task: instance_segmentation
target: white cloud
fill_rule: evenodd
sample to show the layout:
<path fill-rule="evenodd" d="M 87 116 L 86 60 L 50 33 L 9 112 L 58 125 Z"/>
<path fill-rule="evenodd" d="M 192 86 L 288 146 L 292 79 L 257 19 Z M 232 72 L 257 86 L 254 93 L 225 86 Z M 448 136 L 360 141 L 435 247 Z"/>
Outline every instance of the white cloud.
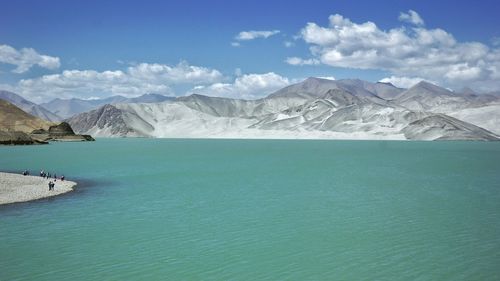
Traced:
<path fill-rule="evenodd" d="M 289 57 L 284 61 L 287 63 L 291 65 L 315 65 L 320 64 L 320 61 L 317 59 L 304 59 L 297 57 Z"/>
<path fill-rule="evenodd" d="M 317 78 L 323 79 L 330 80 L 336 80 L 336 78 L 332 76 L 321 76 Z"/>
<path fill-rule="evenodd" d="M 295 43 L 290 41 L 286 41 L 283 43 L 285 47 L 289 48 L 294 46 L 295 44 Z"/>
<path fill-rule="evenodd" d="M 418 13 L 412 10 L 409 10 L 408 13 L 401 12 L 399 18 L 400 21 L 407 22 L 418 26 L 422 26 L 425 24 L 423 20 Z"/>
<path fill-rule="evenodd" d="M 204 67 L 189 65 L 187 62 L 183 61 L 174 66 L 171 66 L 163 64 L 155 64 L 142 63 L 137 65 L 131 66 L 127 68 L 127 73 L 131 78 L 151 82 L 172 84 L 191 83 L 210 83 L 221 80 L 222 74 L 217 70 Z"/>
<path fill-rule="evenodd" d="M 48 69 L 56 69 L 60 67 L 60 60 L 58 57 L 54 57 L 40 54 L 35 50 L 31 48 L 23 48 L 18 50 L 8 45 L 0 45 L 0 63 L 4 63 L 14 65 L 17 67 L 12 71 L 15 73 L 23 73 L 27 71 L 35 65 Z"/>
<path fill-rule="evenodd" d="M 252 40 L 259 38 L 267 38 L 277 34 L 281 32 L 279 30 L 263 31 L 257 31 L 253 30 L 251 31 L 243 31 L 239 33 L 239 34 L 235 36 L 235 40 L 241 41 Z"/>
<path fill-rule="evenodd" d="M 218 70 L 197 66 L 190 65 L 186 62 L 182 62 L 173 66 L 162 64 L 153 64 L 143 63 L 128 67 L 124 70 L 104 71 L 101 72 L 93 70 L 66 70 L 59 74 L 45 75 L 37 78 L 20 80 L 15 86 L 10 89 L 36 102 L 46 101 L 56 97 L 63 98 L 69 98 L 76 97 L 80 98 L 103 97 L 114 95 L 135 96 L 147 93 L 155 93 L 171 95 L 174 94 L 171 88 L 172 85 L 187 84 L 210 84 L 222 81 L 224 77 Z"/>
<path fill-rule="evenodd" d="M 231 42 L 231 46 L 235 47 L 239 47 L 242 45 L 238 42 Z"/>
<path fill-rule="evenodd" d="M 198 94 L 231 98 L 248 99 L 255 99 L 264 97 L 271 93 L 288 85 L 291 83 L 288 78 L 279 75 L 273 72 L 262 74 L 246 74 L 238 77 L 231 83 L 217 83 L 207 86 L 198 86 L 189 91 L 188 94 Z"/>
<path fill-rule="evenodd" d="M 491 40 L 490 40 L 492 45 L 497 47 L 500 46 L 500 36 L 496 36 L 496 37 L 491 38 Z"/>
<path fill-rule="evenodd" d="M 313 58 L 303 59 L 296 57 L 288 58 L 286 62 L 293 65 L 315 64 L 320 63 L 336 67 L 363 69 L 375 69 L 387 71 L 392 75 L 400 77 L 421 77 L 427 80 L 437 80 L 443 86 L 459 87 L 464 85 L 479 84 L 492 85 L 496 84 L 496 88 L 500 88 L 500 48 L 490 48 L 484 44 L 477 42 L 457 42 L 453 35 L 441 29 L 428 29 L 421 27 L 408 28 L 404 27 L 398 27 L 388 30 L 380 30 L 374 22 L 355 23 L 341 15 L 336 14 L 329 17 L 329 26 L 325 27 L 309 22 L 301 31 L 302 39 L 310 45 L 310 51 Z"/>

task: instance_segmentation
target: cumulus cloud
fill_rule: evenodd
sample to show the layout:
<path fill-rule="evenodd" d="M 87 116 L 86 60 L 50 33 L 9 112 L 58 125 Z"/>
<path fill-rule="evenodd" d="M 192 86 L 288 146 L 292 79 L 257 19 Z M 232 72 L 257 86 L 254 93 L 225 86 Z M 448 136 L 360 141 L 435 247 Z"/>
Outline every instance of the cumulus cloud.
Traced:
<path fill-rule="evenodd" d="M 279 75 L 273 72 L 262 74 L 246 74 L 235 78 L 235 80 L 231 83 L 217 83 L 207 86 L 198 86 L 189 91 L 188 94 L 198 94 L 231 98 L 248 99 L 255 99 L 264 97 L 271 93 L 288 85 L 291 83 L 288 78 Z"/>
<path fill-rule="evenodd" d="M 170 84 L 191 83 L 208 83 L 220 80 L 222 78 L 222 74 L 217 70 L 204 67 L 189 65 L 187 62 L 183 61 L 174 66 L 171 66 L 163 64 L 154 64 L 142 63 L 137 65 L 131 66 L 127 68 L 127 73 L 131 78 L 138 79 L 142 81 L 147 81 Z"/>
<path fill-rule="evenodd" d="M 482 83 L 490 85 L 497 84 L 497 89 L 500 85 L 500 48 L 490 48 L 484 44 L 477 42 L 457 42 L 453 35 L 442 29 L 429 29 L 419 26 L 415 26 L 411 28 L 399 27 L 388 30 L 381 30 L 374 22 L 355 23 L 339 14 L 329 16 L 329 25 L 325 27 L 312 22 L 307 24 L 300 32 L 302 39 L 310 45 L 312 59 L 288 58 L 286 62 L 293 65 L 313 64 L 320 63 L 336 67 L 360 69 L 375 69 L 388 71 L 391 75 L 405 77 L 421 77 L 427 80 L 437 79 L 444 86 L 458 86 Z M 413 17 L 411 11 L 407 14 L 414 23 L 421 25 L 416 13 Z"/>
<path fill-rule="evenodd" d="M 239 33 L 239 34 L 235 36 L 235 40 L 242 41 L 253 40 L 259 38 L 263 38 L 265 39 L 269 37 L 277 34 L 281 32 L 279 30 L 263 31 L 257 31 L 253 30 L 251 31 L 243 31 Z"/>
<path fill-rule="evenodd" d="M 407 22 L 418 26 L 422 26 L 424 25 L 424 21 L 423 20 L 418 13 L 412 10 L 409 10 L 408 13 L 401 12 L 399 18 L 400 21 Z"/>
<path fill-rule="evenodd" d="M 59 74 L 45 75 L 37 78 L 20 80 L 11 90 L 20 93 L 36 102 L 45 101 L 56 97 L 63 98 L 67 98 L 76 97 L 80 98 L 103 97 L 113 95 L 135 96 L 147 93 L 154 93 L 174 95 L 171 86 L 182 84 L 212 84 L 223 80 L 223 75 L 217 70 L 204 67 L 189 65 L 186 61 L 173 66 L 162 64 L 154 64 L 142 63 L 128 67 L 124 70 L 103 71 L 101 72 L 93 70 L 66 70 Z"/>
<path fill-rule="evenodd" d="M 27 71 L 35 65 L 48 69 L 56 69 L 60 67 L 60 60 L 58 57 L 54 57 L 46 55 L 41 55 L 35 50 L 31 48 L 23 48 L 18 50 L 8 45 L 0 45 L 0 63 L 15 65 L 17 67 L 12 71 L 15 73 L 23 73 Z"/>

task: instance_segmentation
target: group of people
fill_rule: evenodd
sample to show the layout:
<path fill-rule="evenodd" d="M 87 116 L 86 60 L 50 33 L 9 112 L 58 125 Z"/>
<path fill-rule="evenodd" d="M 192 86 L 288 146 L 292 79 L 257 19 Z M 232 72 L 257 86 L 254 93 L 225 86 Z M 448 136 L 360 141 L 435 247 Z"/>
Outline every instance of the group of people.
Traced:
<path fill-rule="evenodd" d="M 43 169 L 42 171 L 41 169 L 40 174 L 41 177 L 49 179 L 53 177 L 54 181 L 57 181 L 58 178 L 56 174 L 52 175 L 50 174 L 52 173 L 45 172 Z M 65 177 L 63 174 L 59 179 L 62 181 L 64 181 Z"/>
<path fill-rule="evenodd" d="M 55 184 L 55 182 L 59 179 L 62 181 L 66 180 L 64 175 L 58 178 L 56 174 L 54 172 L 54 175 L 51 175 L 51 173 L 46 172 L 43 170 L 41 170 L 40 173 L 40 177 L 42 177 L 45 179 L 49 179 L 48 188 L 49 186 L 49 191 L 50 191 L 54 190 Z M 30 174 L 29 170 L 24 170 L 22 173 L 22 175 L 26 176 L 30 175 Z M 54 178 L 53 179 L 53 180 L 50 179 Z"/>
<path fill-rule="evenodd" d="M 49 173 L 44 171 L 45 170 L 41 170 L 40 172 L 40 176 L 47 179 L 51 179 L 53 177 L 53 181 L 51 180 L 50 180 L 48 184 L 49 190 L 50 191 L 54 190 L 55 184 L 58 178 L 55 172 L 53 176 Z M 65 177 L 63 174 L 59 179 L 62 181 L 64 181 Z"/>

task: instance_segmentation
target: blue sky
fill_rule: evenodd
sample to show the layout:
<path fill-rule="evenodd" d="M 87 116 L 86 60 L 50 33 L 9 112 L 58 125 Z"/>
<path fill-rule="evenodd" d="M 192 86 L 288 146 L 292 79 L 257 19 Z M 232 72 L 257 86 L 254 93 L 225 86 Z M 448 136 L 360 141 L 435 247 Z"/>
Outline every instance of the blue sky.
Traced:
<path fill-rule="evenodd" d="M 147 92 L 157 92 L 169 95 L 182 95 L 192 93 L 245 98 L 257 98 L 288 84 L 310 76 L 345 78 L 358 78 L 371 81 L 384 79 L 400 86 L 408 86 L 421 78 L 451 88 L 471 87 L 479 91 L 500 90 L 499 76 L 500 68 L 500 20 L 497 14 L 500 6 L 496 1 L 346 1 L 89 1 L 4 1 L 0 21 L 0 88 L 16 91 L 38 101 L 59 97 L 93 98 L 120 94 L 132 96 Z M 247 36 L 237 36 L 246 30 Z M 392 45 L 383 43 L 395 39 Z"/>

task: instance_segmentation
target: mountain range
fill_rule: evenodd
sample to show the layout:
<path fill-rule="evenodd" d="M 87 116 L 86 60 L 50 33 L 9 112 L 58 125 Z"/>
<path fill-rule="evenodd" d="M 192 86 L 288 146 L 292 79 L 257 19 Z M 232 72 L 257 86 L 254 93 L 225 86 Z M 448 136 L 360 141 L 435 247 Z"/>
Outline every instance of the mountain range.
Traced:
<path fill-rule="evenodd" d="M 7 91 L 0 90 L 0 99 L 7 101 L 13 104 L 21 109 L 27 113 L 45 120 L 55 122 L 60 121 L 64 118 L 48 110 L 44 107 L 27 100 L 17 94 Z"/>
<path fill-rule="evenodd" d="M 137 97 L 129 98 L 119 95 L 112 96 L 107 98 L 99 99 L 93 99 L 87 100 L 74 98 L 70 99 L 63 99 L 57 98 L 45 103 L 36 104 L 15 93 L 3 90 L 0 90 L 0 99 L 5 100 L 20 108 L 24 111 L 30 114 L 45 120 L 53 122 L 57 122 L 83 112 L 89 111 L 106 104 L 127 103 L 156 103 L 174 99 L 173 97 L 169 97 L 157 94 L 145 94 Z"/>
<path fill-rule="evenodd" d="M 74 98 L 70 99 L 61 99 L 57 98 L 51 101 L 46 103 L 42 103 L 41 106 L 50 110 L 59 116 L 64 118 L 68 118 L 80 113 L 92 110 L 97 108 L 106 104 L 129 103 L 154 103 L 161 102 L 174 99 L 173 97 L 169 97 L 157 94 L 145 94 L 138 97 L 130 98 L 118 95 L 107 98 L 101 99 L 96 99 L 86 100 Z"/>
<path fill-rule="evenodd" d="M 244 100 L 196 95 L 181 97 L 160 102 L 144 103 L 124 103 L 106 104 L 96 109 L 73 116 L 67 120 L 76 132 L 94 135 L 100 137 L 127 137 L 131 136 L 150 137 L 280 138 L 316 138 L 383 139 L 443 140 L 498 140 L 500 132 L 500 98 L 495 95 L 479 95 L 471 92 L 457 93 L 426 82 L 421 82 L 408 89 L 398 88 L 389 83 L 372 83 L 356 79 L 334 80 L 315 78 L 309 78 L 302 82 L 288 86 L 264 98 L 256 100 Z"/>
<path fill-rule="evenodd" d="M 94 135 L 100 137 L 146 137 L 249 138 L 295 138 L 374 139 L 460 140 L 497 140 L 500 134 L 500 96 L 495 94 L 478 94 L 468 88 L 455 92 L 423 81 L 407 89 L 399 88 L 389 83 L 373 83 L 357 79 L 333 80 L 317 78 L 308 78 L 302 82 L 288 86 L 260 99 L 246 100 L 205 96 L 195 94 L 176 98 L 153 94 L 146 94 L 132 99 L 118 95 L 103 99 L 84 100 L 80 99 L 57 99 L 38 105 L 12 92 L 0 91 L 0 98 L 11 103 L 30 115 L 53 122 L 65 119 L 77 133 Z M 13 114 L 2 119 L 19 125 Z M 4 105 L 1 111 L 9 107 Z"/>

